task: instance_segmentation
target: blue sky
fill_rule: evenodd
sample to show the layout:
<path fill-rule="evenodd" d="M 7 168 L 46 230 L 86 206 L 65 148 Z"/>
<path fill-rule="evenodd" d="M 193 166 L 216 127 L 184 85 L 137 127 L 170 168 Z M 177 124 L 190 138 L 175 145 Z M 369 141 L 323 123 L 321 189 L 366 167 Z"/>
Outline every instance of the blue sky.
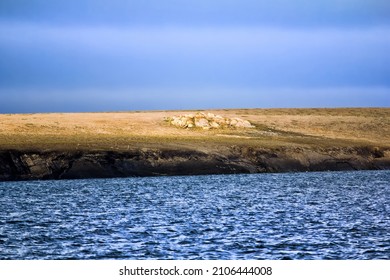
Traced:
<path fill-rule="evenodd" d="M 390 2 L 386 0 L 318 0 L 235 0 L 145 0 L 141 1 L 107 0 L 50 1 L 42 0 L 1 0 L 0 5 L 0 113 L 110 111 L 176 109 L 311 107 L 390 107 Z"/>

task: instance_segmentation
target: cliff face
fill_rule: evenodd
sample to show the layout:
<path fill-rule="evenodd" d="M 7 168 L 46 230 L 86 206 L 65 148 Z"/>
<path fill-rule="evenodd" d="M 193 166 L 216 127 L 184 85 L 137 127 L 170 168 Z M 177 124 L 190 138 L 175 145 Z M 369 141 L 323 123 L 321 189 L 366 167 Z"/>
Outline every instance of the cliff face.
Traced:
<path fill-rule="evenodd" d="M 139 176 L 182 175 L 218 174 L 245 173 L 280 172 L 342 170 L 371 170 L 390 169 L 390 159 L 388 151 L 366 147 L 307 150 L 300 148 L 261 149 L 257 148 L 232 146 L 225 152 L 206 153 L 196 150 L 154 149 L 138 149 L 126 152 L 78 151 L 67 152 L 61 151 L 40 152 L 36 151 L 23 151 L 9 150 L 0 152 L 0 180 L 4 181 L 13 180 L 60 179 L 101 178 Z"/>

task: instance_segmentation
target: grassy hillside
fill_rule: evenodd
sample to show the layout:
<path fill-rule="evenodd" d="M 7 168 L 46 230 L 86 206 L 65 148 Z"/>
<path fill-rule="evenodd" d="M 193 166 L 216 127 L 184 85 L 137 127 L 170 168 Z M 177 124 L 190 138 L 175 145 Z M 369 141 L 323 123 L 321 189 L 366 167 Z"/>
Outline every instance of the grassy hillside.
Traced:
<path fill-rule="evenodd" d="M 289 146 L 299 147 L 366 146 L 390 148 L 390 108 L 344 108 L 340 109 L 251 109 L 207 110 L 209 112 L 227 117 L 237 117 L 250 121 L 256 127 L 248 129 L 215 129 L 211 130 L 193 129 L 183 129 L 172 126 L 164 121 L 165 117 L 189 113 L 191 111 L 159 111 L 137 112 L 50 114 L 0 114 L 0 150 L 14 149 L 21 150 L 87 150 L 124 151 L 136 148 L 196 148 L 200 150 L 221 149 L 235 145 L 274 148 Z"/>

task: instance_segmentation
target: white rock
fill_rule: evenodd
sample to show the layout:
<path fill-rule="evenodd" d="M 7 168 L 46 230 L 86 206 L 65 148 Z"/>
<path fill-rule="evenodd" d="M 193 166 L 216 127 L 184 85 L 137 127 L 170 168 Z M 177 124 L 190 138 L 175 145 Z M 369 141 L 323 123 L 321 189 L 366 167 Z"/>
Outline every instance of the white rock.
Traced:
<path fill-rule="evenodd" d="M 221 116 L 210 113 L 199 112 L 195 114 L 189 114 L 171 117 L 163 118 L 170 124 L 178 127 L 187 128 L 200 128 L 207 129 L 214 128 L 212 129 L 225 128 L 252 128 L 254 127 L 249 121 L 238 118 L 225 118 Z"/>
<path fill-rule="evenodd" d="M 219 128 L 220 126 L 220 124 L 215 121 L 213 121 L 210 123 L 210 127 L 215 128 Z"/>
<path fill-rule="evenodd" d="M 210 126 L 208 120 L 204 118 L 198 118 L 200 119 L 195 119 L 195 126 L 198 127 L 208 127 Z"/>

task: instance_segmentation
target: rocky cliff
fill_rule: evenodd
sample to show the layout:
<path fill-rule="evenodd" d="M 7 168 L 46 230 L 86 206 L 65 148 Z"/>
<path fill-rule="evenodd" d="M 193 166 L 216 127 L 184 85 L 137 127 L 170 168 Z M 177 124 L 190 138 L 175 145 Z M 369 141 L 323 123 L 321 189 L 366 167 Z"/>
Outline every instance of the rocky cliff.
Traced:
<path fill-rule="evenodd" d="M 344 170 L 365 170 L 390 169 L 390 162 L 389 151 L 367 147 L 345 148 L 332 148 L 312 150 L 306 150 L 302 148 L 289 148 L 267 149 L 233 146 L 226 152 L 205 153 L 197 150 L 155 149 L 137 149 L 125 152 L 79 151 L 50 151 L 46 152 L 38 151 L 25 151 L 9 150 L 0 152 L 0 180 L 68 179 L 91 178 L 101 178 L 139 176 L 182 175 L 215 174 L 277 172 Z"/>

